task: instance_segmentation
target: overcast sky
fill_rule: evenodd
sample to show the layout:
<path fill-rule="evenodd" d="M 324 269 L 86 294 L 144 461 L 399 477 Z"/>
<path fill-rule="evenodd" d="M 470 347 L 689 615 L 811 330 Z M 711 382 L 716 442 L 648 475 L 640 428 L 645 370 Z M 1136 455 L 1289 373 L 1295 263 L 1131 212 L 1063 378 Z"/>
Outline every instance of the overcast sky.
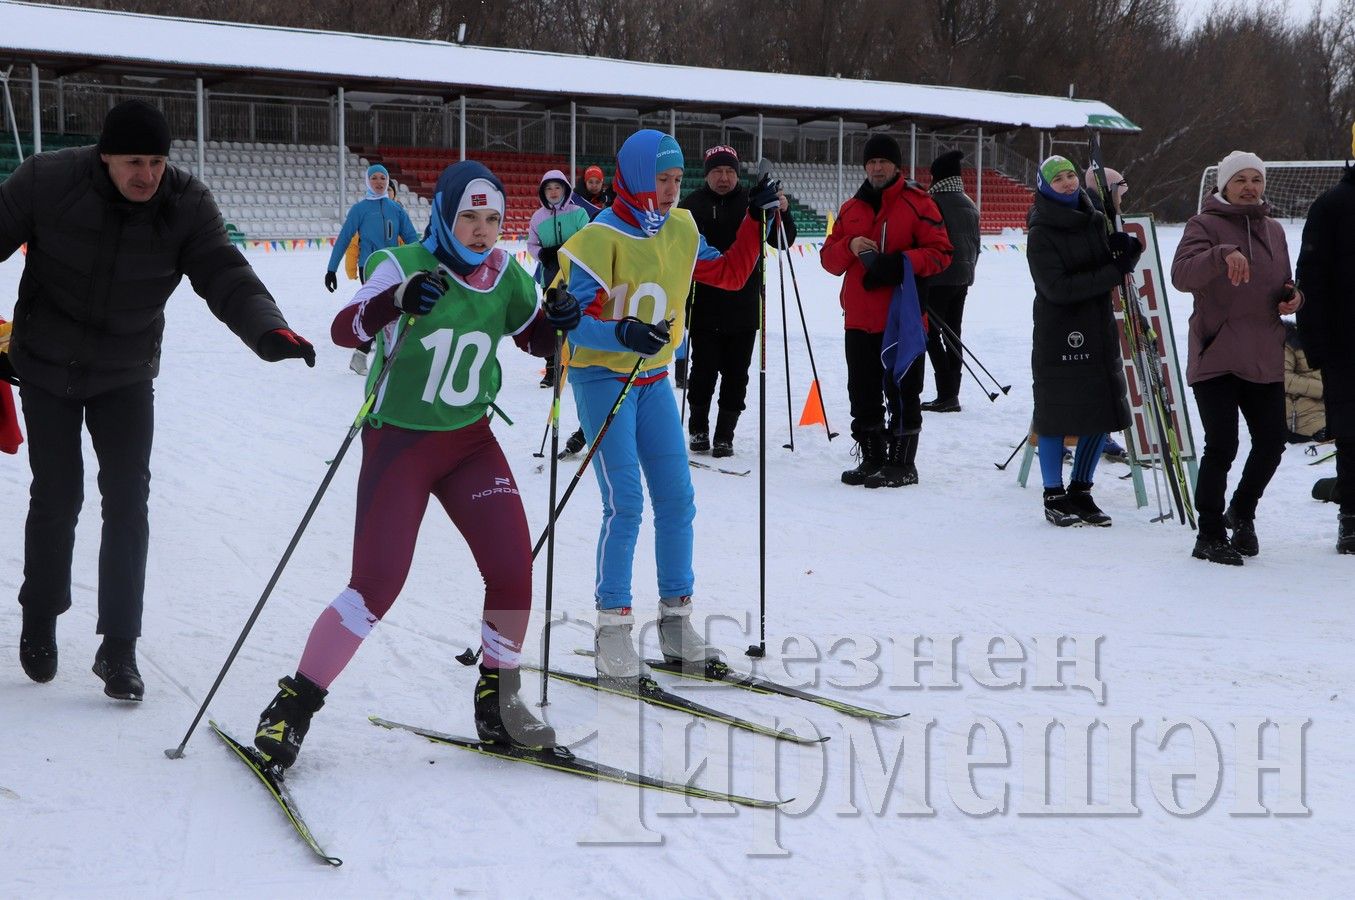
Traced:
<path fill-rule="evenodd" d="M 1307 21 L 1315 9 L 1323 5 L 1323 0 L 1251 0 L 1243 5 L 1254 5 L 1258 2 L 1268 6 L 1287 6 L 1290 19 L 1296 21 Z M 1204 19 L 1208 12 L 1215 4 L 1215 0 L 1177 0 L 1177 4 L 1182 20 L 1188 27 L 1197 24 Z M 1327 0 L 1327 5 L 1331 6 L 1331 0 Z"/>

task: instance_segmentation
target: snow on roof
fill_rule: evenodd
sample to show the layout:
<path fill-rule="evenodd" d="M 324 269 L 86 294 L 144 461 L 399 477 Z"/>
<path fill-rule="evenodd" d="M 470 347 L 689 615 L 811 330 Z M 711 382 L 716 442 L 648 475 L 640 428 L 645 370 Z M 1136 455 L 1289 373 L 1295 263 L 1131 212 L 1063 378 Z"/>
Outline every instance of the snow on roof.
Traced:
<path fill-rule="evenodd" d="M 364 88 L 382 87 L 449 96 L 472 92 L 502 97 L 516 95 L 554 102 L 628 99 L 659 110 L 671 106 L 724 111 L 732 115 L 761 112 L 806 120 L 842 117 L 852 121 L 925 120 L 1051 130 L 1098 128 L 1109 131 L 1138 131 L 1138 127 L 1108 105 L 1097 101 L 935 86 L 654 64 L 541 52 L 471 47 L 442 42 L 182 19 L 0 0 L 0 53 L 34 63 L 54 59 L 104 61 L 202 74 L 210 72 L 286 78 Z"/>

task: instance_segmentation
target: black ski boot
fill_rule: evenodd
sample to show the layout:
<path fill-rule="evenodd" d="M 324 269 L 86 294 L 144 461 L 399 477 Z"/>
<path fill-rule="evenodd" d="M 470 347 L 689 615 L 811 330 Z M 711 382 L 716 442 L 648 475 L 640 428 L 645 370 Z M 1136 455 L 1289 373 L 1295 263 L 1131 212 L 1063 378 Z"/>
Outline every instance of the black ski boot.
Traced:
<path fill-rule="evenodd" d="M 1057 488 L 1045 488 L 1044 493 L 1044 510 L 1047 521 L 1058 527 L 1068 527 L 1081 524 L 1082 520 L 1073 501 L 1069 499 L 1067 492 L 1062 487 Z"/>
<path fill-rule="evenodd" d="M 1192 557 L 1224 565 L 1237 566 L 1244 565 L 1243 557 L 1229 542 L 1225 535 L 1209 535 L 1202 533 L 1198 536 L 1192 552 Z"/>
<path fill-rule="evenodd" d="M 579 452 L 584 448 L 586 441 L 582 428 L 578 428 L 567 440 L 564 448 L 560 453 L 558 458 L 563 459 Z"/>
<path fill-rule="evenodd" d="M 144 694 L 144 684 L 137 667 L 135 655 L 135 640 L 106 637 L 97 651 L 92 670 L 94 674 L 104 681 L 104 694 L 110 698 L 133 701 L 142 701 Z"/>
<path fill-rule="evenodd" d="M 26 675 L 35 682 L 42 683 L 50 682 L 54 677 L 58 668 L 58 654 L 55 636 L 56 617 L 38 616 L 24 610 L 19 649 L 19 656 L 22 668 Z"/>
<path fill-rule="evenodd" d="M 499 669 L 489 668 L 482 664 L 474 695 L 474 720 L 480 740 L 487 743 L 515 745 L 532 749 L 556 747 L 556 736 L 553 728 L 535 718 L 519 697 L 521 677 L 519 668 Z"/>
<path fill-rule="evenodd" d="M 1254 557 L 1259 554 L 1259 542 L 1255 531 L 1254 518 L 1249 516 L 1245 517 L 1237 513 L 1231 504 L 1224 515 L 1224 526 L 1233 532 L 1229 541 L 1233 549 L 1243 556 Z"/>
<path fill-rule="evenodd" d="M 708 432 L 703 430 L 690 433 L 689 449 L 691 452 L 702 453 L 710 452 L 711 448 L 711 444 Z"/>
<path fill-rule="evenodd" d="M 1339 516 L 1337 550 L 1341 554 L 1355 554 L 1355 515 L 1343 514 Z"/>
<path fill-rule="evenodd" d="M 539 384 L 540 388 L 553 388 L 555 384 L 557 363 L 556 358 L 553 356 L 545 358 L 545 369 Z"/>
<path fill-rule="evenodd" d="M 870 488 L 889 487 L 891 488 L 918 484 L 918 474 L 914 463 L 919 437 L 916 433 L 889 438 L 888 452 L 884 463 L 876 473 L 866 478 L 865 487 Z"/>
<path fill-rule="evenodd" d="M 327 692 L 298 672 L 295 677 L 284 677 L 278 683 L 280 690 L 261 715 L 254 742 L 266 761 L 285 769 L 294 763 L 310 725 L 313 714 L 322 708 Z"/>
<path fill-rule="evenodd" d="M 712 458 L 726 458 L 734 455 L 732 441 L 722 440 L 717 438 L 714 442 L 711 451 Z"/>
<path fill-rule="evenodd" d="M 879 429 L 858 434 L 858 443 L 855 452 L 859 454 L 859 463 L 855 468 L 844 471 L 841 475 L 841 481 L 845 484 L 853 486 L 863 486 L 869 477 L 879 471 L 886 459 L 886 437 Z"/>
<path fill-rule="evenodd" d="M 1072 481 L 1069 486 L 1066 497 L 1066 502 L 1076 513 L 1083 523 L 1094 526 L 1103 527 L 1108 527 L 1112 525 L 1112 518 L 1099 508 L 1090 493 L 1092 484 L 1088 482 Z"/>

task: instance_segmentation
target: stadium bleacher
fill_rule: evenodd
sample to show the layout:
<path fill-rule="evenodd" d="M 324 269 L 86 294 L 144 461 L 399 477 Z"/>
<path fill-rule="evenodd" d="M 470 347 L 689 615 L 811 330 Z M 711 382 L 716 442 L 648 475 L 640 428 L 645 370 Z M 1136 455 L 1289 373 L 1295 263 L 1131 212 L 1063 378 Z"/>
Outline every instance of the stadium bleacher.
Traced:
<path fill-rule="evenodd" d="M 207 141 L 204 176 L 234 236 L 247 239 L 327 238 L 337 234 L 342 224 L 335 165 L 337 146 Z M 434 183 L 444 168 L 460 159 L 457 149 L 384 145 L 346 150 L 347 200 L 342 213 L 361 197 L 368 160 L 386 165 L 416 229 L 421 233 L 427 225 Z M 477 150 L 472 156 L 488 165 L 503 181 L 508 198 L 503 234 L 509 239 L 524 239 L 532 213 L 539 207 L 537 190 L 541 176 L 550 169 L 568 169 L 567 156 Z M 773 168 L 784 184 L 798 232 L 806 237 L 823 236 L 828 217 L 838 209 L 838 175 L 834 164 L 779 162 Z M 1010 228 L 1023 229 L 1033 194 L 1029 188 L 993 169 L 984 169 L 981 230 L 989 235 Z M 196 141 L 175 139 L 170 153 L 172 162 L 195 173 L 197 161 Z M 0 137 L 0 181 L 18 165 L 18 155 L 11 137 Z M 94 143 L 93 135 L 43 135 L 44 150 Z M 601 165 L 610 182 L 615 160 L 605 156 L 582 156 L 576 161 L 579 171 L 589 165 Z M 699 162 L 684 171 L 684 195 L 700 186 L 704 176 Z M 972 167 L 962 171 L 966 193 L 977 198 L 977 173 Z M 847 172 L 843 188 L 848 197 L 860 183 L 856 172 Z M 751 164 L 745 164 L 744 185 L 750 185 L 754 177 Z"/>
<path fill-rule="evenodd" d="M 1005 228 L 1024 229 L 1027 213 L 1033 197 L 1031 189 L 994 169 L 986 168 L 984 174 L 980 228 L 984 234 L 1000 233 Z M 820 215 L 836 214 L 838 207 L 838 177 L 836 164 L 776 163 L 776 170 L 787 186 L 787 191 Z M 862 181 L 860 170 L 849 170 L 844 173 L 843 201 L 853 195 Z M 971 198 L 977 198 L 977 170 L 965 167 L 961 172 L 966 192 Z M 927 186 L 929 179 L 923 179 L 923 187 Z"/>

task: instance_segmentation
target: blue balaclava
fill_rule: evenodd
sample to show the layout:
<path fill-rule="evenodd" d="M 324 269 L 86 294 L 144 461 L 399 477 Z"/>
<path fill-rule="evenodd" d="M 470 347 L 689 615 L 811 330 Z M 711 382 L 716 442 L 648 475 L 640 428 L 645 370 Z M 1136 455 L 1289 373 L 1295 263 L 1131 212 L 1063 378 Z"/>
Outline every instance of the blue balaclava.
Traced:
<path fill-rule="evenodd" d="M 365 199 L 374 200 L 378 200 L 387 199 L 387 193 L 383 191 L 379 193 L 373 191 L 370 182 L 371 177 L 375 174 L 386 174 L 389 185 L 389 172 L 382 164 L 372 164 L 367 168 L 365 179 Z"/>
<path fill-rule="evenodd" d="M 499 212 L 501 227 L 505 206 L 503 185 L 487 167 L 478 162 L 467 160 L 448 166 L 439 177 L 436 183 L 429 226 L 423 245 L 455 273 L 462 276 L 469 275 L 488 258 L 494 247 L 480 254 L 472 251 L 454 237 L 453 228 L 457 215 L 467 209 L 493 208 Z"/>
<path fill-rule="evenodd" d="M 656 174 L 671 168 L 684 166 L 684 158 L 679 144 L 672 136 L 653 129 L 642 129 L 628 137 L 617 153 L 617 168 L 613 184 L 616 196 L 613 208 L 622 219 L 644 231 L 648 237 L 656 234 L 668 217 L 668 213 L 660 213 L 657 207 Z"/>

